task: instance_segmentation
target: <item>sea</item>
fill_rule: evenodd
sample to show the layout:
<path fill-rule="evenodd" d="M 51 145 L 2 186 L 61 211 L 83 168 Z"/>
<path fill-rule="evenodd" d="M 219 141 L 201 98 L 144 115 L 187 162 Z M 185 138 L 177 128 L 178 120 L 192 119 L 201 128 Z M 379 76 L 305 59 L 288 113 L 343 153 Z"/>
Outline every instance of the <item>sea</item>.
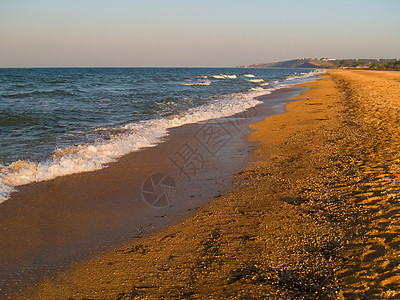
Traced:
<path fill-rule="evenodd" d="M 31 68 L 0 69 L 0 203 L 9 199 L 11 193 L 17 190 L 19 186 L 76 173 L 101 169 L 122 156 L 140 149 L 157 145 L 168 133 L 168 129 L 187 124 L 228 117 L 255 106 L 261 102 L 255 97 L 267 94 L 279 89 L 314 79 L 322 71 L 309 69 L 259 69 L 237 68 Z"/>

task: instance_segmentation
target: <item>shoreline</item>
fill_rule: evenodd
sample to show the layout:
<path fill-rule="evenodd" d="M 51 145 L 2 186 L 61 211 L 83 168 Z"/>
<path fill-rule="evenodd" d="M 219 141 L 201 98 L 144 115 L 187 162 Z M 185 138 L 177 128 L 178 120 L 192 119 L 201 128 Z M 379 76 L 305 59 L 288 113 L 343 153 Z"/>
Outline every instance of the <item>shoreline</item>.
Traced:
<path fill-rule="evenodd" d="M 2 293 L 24 288 L 27 283 L 33 284 L 45 277 L 49 277 L 89 258 L 122 245 L 128 241 L 157 232 L 194 214 L 199 207 L 203 207 L 211 198 L 222 194 L 233 187 L 231 176 L 245 165 L 248 154 L 252 147 L 245 137 L 250 133 L 249 124 L 266 115 L 281 113 L 283 109 L 282 99 L 300 93 L 301 88 L 286 88 L 259 98 L 269 101 L 259 105 L 255 109 L 235 115 L 222 121 L 211 120 L 207 122 L 185 125 L 170 130 L 170 134 L 158 145 L 124 156 L 118 161 L 101 170 L 60 177 L 50 181 L 35 183 L 20 187 L 10 200 L 3 203 L 0 209 L 4 226 L 0 231 L 0 242 L 4 246 L 0 249 L 1 273 L 0 280 Z M 175 188 L 173 198 L 169 204 L 163 203 L 145 203 L 142 192 L 146 178 L 159 173 L 169 175 Z M 196 152 L 196 170 L 187 169 L 182 170 L 176 162 L 182 163 L 184 152 L 190 148 Z M 202 134 L 209 132 L 219 132 L 219 142 L 213 149 L 211 145 L 199 144 Z"/>
<path fill-rule="evenodd" d="M 52 278 L 43 279 L 38 285 L 19 294 L 18 299 L 58 298 L 63 299 L 105 299 L 214 298 L 303 298 L 346 299 L 377 298 L 394 299 L 400 296 L 400 241 L 398 234 L 400 227 L 400 152 L 399 110 L 400 104 L 400 73 L 392 72 L 333 70 L 316 81 L 302 85 L 309 89 L 286 106 L 288 112 L 268 117 L 251 127 L 257 130 L 250 135 L 250 142 L 258 142 L 247 167 L 235 174 L 235 187 L 196 210 L 194 215 L 157 233 L 139 239 L 74 266 Z"/>

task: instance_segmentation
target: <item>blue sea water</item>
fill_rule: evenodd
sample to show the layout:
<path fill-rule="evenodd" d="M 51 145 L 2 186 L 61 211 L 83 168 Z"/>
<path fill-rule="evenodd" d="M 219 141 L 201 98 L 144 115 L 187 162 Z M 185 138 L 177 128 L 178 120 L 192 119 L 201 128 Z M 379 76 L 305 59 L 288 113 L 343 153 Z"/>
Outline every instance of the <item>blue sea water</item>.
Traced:
<path fill-rule="evenodd" d="M 7 199 L 9 193 L 16 186 L 34 181 L 40 181 L 78 172 L 97 169 L 125 154 L 157 143 L 159 139 L 167 134 L 167 129 L 185 124 L 232 115 L 260 103 L 254 97 L 309 78 L 315 74 L 313 70 L 295 69 L 186 68 L 51 68 L 39 69 L 0 69 L 0 202 Z"/>

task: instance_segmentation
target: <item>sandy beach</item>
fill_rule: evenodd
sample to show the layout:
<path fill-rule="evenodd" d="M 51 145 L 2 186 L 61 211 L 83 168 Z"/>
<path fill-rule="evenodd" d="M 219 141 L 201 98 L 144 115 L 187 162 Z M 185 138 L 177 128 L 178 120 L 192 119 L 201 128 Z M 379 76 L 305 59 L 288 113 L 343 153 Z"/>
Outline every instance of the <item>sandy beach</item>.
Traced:
<path fill-rule="evenodd" d="M 122 247 L 107 251 L 42 280 L 34 286 L 14 295 L 11 299 L 158 299 L 163 298 L 188 299 L 281 299 L 367 299 L 371 298 L 392 299 L 400 297 L 400 201 L 400 133 L 399 128 L 400 72 L 331 70 L 319 80 L 305 85 L 308 89 L 286 106 L 287 113 L 272 116 L 252 126 L 254 130 L 249 137 L 250 142 L 257 144 L 246 167 L 235 174 L 235 187 L 208 202 L 182 221 L 150 236 L 138 236 Z"/>

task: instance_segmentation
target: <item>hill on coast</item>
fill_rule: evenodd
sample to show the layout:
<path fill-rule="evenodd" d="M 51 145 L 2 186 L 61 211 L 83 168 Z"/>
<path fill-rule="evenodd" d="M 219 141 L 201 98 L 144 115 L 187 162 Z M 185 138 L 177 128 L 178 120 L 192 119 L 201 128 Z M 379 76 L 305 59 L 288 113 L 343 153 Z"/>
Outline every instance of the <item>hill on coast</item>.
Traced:
<path fill-rule="evenodd" d="M 396 59 L 342 59 L 320 58 L 321 59 L 313 58 L 303 58 L 297 59 L 270 63 L 258 63 L 250 65 L 244 66 L 242 68 L 325 68 L 366 68 L 375 69 L 383 67 L 386 65 L 398 65 L 399 61 Z"/>

